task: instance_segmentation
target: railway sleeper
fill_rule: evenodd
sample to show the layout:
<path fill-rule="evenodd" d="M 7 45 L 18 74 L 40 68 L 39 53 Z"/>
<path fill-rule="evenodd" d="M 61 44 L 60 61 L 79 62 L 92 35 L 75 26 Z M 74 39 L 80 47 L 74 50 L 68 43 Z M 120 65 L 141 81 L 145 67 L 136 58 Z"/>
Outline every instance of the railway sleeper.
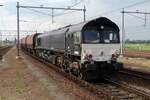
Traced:
<path fill-rule="evenodd" d="M 118 89 L 114 86 L 106 86 L 110 89 Z"/>
<path fill-rule="evenodd" d="M 125 96 L 119 96 L 121 97 L 116 97 L 120 100 L 144 100 L 142 98 L 137 96 L 133 97 Z"/>
<path fill-rule="evenodd" d="M 110 90 L 112 93 L 112 95 L 117 97 L 118 98 L 131 99 L 136 99 L 136 100 L 141 97 L 139 96 L 138 96 L 135 94 L 131 94 L 127 92 L 118 90 L 116 87 L 110 86 L 109 85 Z M 141 100 L 141 99 L 140 98 L 140 100 Z"/>
<path fill-rule="evenodd" d="M 133 98 L 128 97 L 124 98 L 125 97 L 121 98 L 117 98 L 120 100 L 144 100 L 137 97 Z"/>
<path fill-rule="evenodd" d="M 126 94 L 127 93 L 119 92 L 112 92 L 112 95 L 115 96 L 122 96 Z"/>
<path fill-rule="evenodd" d="M 101 85 L 100 83 L 101 86 L 107 89 L 112 89 L 110 90 L 115 89 L 113 90 L 117 89 L 117 88 L 113 86 L 109 86 L 105 84 Z"/>
<path fill-rule="evenodd" d="M 111 90 L 111 92 L 119 92 L 119 90 L 118 89 L 115 89 Z"/>
<path fill-rule="evenodd" d="M 139 96 L 132 94 L 127 94 L 123 96 L 118 96 L 119 99 L 127 100 L 131 99 L 129 100 L 134 99 L 135 100 L 136 98 L 136 100 L 140 98 Z"/>

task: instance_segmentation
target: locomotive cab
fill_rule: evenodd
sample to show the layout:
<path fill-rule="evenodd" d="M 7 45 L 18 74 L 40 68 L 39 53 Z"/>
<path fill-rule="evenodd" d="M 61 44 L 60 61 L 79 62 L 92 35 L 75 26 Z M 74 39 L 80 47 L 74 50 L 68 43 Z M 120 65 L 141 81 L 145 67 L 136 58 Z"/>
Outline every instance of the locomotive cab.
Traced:
<path fill-rule="evenodd" d="M 82 44 L 81 57 L 81 61 L 84 71 L 83 73 L 85 77 L 85 79 L 97 79 L 101 76 L 102 77 L 106 75 L 112 74 L 112 73 L 116 72 L 122 68 L 122 64 L 117 62 L 117 59 L 120 54 L 120 41 L 119 30 L 118 26 L 109 20 L 108 20 L 104 18 L 100 18 L 100 19 L 95 20 L 88 23 L 83 27 L 82 32 Z"/>

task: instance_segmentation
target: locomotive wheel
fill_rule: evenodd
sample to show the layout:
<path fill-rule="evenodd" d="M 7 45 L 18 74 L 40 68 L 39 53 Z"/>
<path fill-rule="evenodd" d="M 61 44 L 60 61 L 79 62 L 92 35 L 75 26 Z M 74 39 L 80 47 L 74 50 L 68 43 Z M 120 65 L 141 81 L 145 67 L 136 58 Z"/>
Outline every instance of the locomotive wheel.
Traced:
<path fill-rule="evenodd" d="M 69 73 L 70 71 L 69 66 L 69 62 L 68 61 L 64 61 L 63 68 L 65 71 L 65 72 Z"/>
<path fill-rule="evenodd" d="M 86 80 L 85 73 L 84 71 L 80 70 L 78 77 L 83 80 Z"/>
<path fill-rule="evenodd" d="M 80 72 L 78 77 L 81 79 L 83 79 L 83 74 Z"/>
<path fill-rule="evenodd" d="M 60 67 L 62 70 L 63 68 L 63 58 L 59 56 L 60 57 L 56 57 L 56 65 Z"/>

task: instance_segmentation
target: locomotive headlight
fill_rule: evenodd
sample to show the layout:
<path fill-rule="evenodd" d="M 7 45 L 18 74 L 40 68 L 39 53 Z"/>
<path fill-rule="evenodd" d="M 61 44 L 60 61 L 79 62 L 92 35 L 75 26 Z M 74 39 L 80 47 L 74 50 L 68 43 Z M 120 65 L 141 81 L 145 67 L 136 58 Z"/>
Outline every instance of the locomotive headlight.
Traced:
<path fill-rule="evenodd" d="M 100 29 L 102 29 L 103 31 L 104 27 L 103 24 L 102 26 L 101 24 Z"/>
<path fill-rule="evenodd" d="M 74 51 L 74 54 L 79 55 L 79 52 L 78 51 Z"/>
<path fill-rule="evenodd" d="M 88 61 L 92 61 L 93 59 L 93 55 L 91 54 L 86 54 L 84 57 L 84 59 Z"/>
<path fill-rule="evenodd" d="M 118 57 L 120 54 L 120 50 L 116 50 L 115 53 Z"/>
<path fill-rule="evenodd" d="M 119 57 L 120 53 L 120 51 L 118 50 L 116 50 L 115 53 L 112 54 L 112 59 L 117 59 Z"/>
<path fill-rule="evenodd" d="M 93 56 L 90 50 L 84 50 L 82 59 L 89 61 L 92 61 L 93 57 Z"/>
<path fill-rule="evenodd" d="M 89 59 L 92 59 L 93 56 L 94 55 L 90 54 L 88 55 Z"/>

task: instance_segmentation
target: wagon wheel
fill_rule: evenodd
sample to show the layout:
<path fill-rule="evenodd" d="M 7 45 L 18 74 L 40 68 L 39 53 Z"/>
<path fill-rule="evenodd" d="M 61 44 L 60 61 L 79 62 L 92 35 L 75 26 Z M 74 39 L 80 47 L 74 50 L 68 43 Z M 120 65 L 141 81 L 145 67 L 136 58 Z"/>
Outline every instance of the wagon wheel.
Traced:
<path fill-rule="evenodd" d="M 60 67 L 62 70 L 63 68 L 63 60 L 62 62 L 63 58 L 58 56 L 57 58 L 56 56 L 56 65 Z"/>
<path fill-rule="evenodd" d="M 58 59 L 58 57 L 56 57 L 55 59 L 55 63 L 58 67 L 59 66 Z"/>
<path fill-rule="evenodd" d="M 80 69 L 80 71 L 78 77 L 83 80 L 85 80 L 84 71 Z"/>
<path fill-rule="evenodd" d="M 83 74 L 80 72 L 78 77 L 81 79 L 83 79 Z"/>

